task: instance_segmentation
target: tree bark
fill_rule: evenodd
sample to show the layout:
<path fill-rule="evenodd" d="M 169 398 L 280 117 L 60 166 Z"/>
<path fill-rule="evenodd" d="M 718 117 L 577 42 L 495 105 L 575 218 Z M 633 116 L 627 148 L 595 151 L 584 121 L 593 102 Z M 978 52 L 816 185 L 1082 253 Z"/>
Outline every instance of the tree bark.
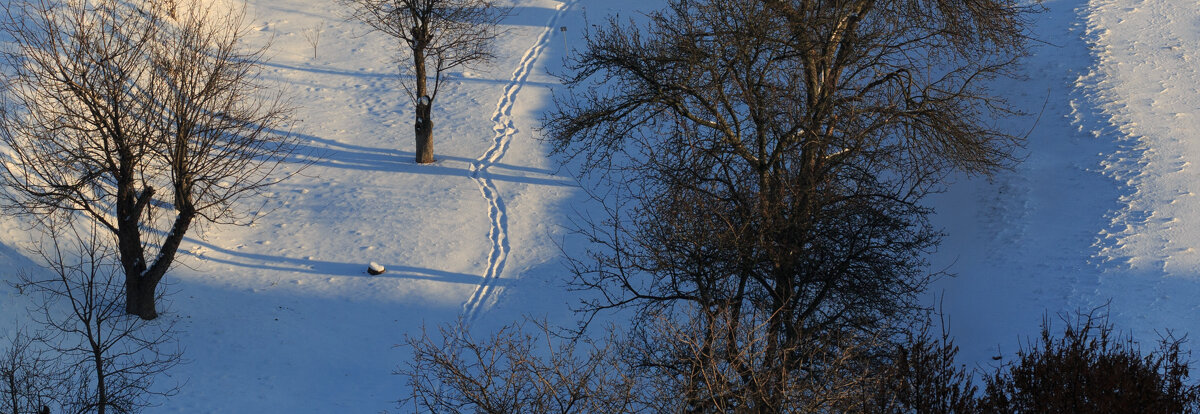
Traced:
<path fill-rule="evenodd" d="M 117 233 L 119 254 L 125 276 L 126 300 L 125 311 L 129 314 L 140 314 L 139 309 L 143 306 L 139 302 L 139 279 L 147 268 L 144 248 L 142 244 L 139 223 L 140 215 L 154 192 L 148 188 L 143 190 L 141 194 L 136 196 L 132 180 L 118 178 L 117 215 Z M 129 174 L 122 176 L 133 176 Z"/>
<path fill-rule="evenodd" d="M 416 145 L 416 162 L 420 164 L 426 164 L 434 162 L 433 153 L 433 142 L 432 137 L 433 127 L 433 123 L 430 117 L 431 111 L 431 102 L 428 96 L 423 96 L 416 105 L 415 135 Z"/>
<path fill-rule="evenodd" d="M 170 232 L 163 242 L 156 260 L 137 278 L 136 285 L 132 290 L 127 285 L 127 292 L 131 292 L 137 297 L 130 300 L 136 305 L 135 313 L 144 320 L 151 320 L 157 318 L 156 303 L 156 288 L 168 270 L 189 227 L 196 215 L 194 208 L 185 205 L 177 215 Z"/>
<path fill-rule="evenodd" d="M 415 104 L 416 118 L 414 123 L 416 147 L 415 161 L 420 164 L 427 164 L 433 162 L 432 122 L 430 118 L 432 102 L 432 98 L 429 94 L 427 82 L 427 70 L 425 64 L 425 49 L 426 43 L 424 39 L 426 33 L 422 30 L 414 29 L 414 38 L 421 39 L 413 48 L 413 56 L 415 68 L 416 94 L 418 98 Z"/>
<path fill-rule="evenodd" d="M 106 384 L 106 360 L 101 349 L 93 346 L 93 370 L 95 374 L 96 384 L 96 396 L 97 400 L 95 404 L 97 414 L 105 414 L 109 403 L 109 395 Z"/>
<path fill-rule="evenodd" d="M 144 320 L 151 320 L 156 319 L 158 315 L 156 309 L 156 297 L 155 293 L 158 282 L 144 278 L 135 278 L 132 284 L 127 282 L 126 286 L 127 290 L 127 312 L 136 315 Z"/>

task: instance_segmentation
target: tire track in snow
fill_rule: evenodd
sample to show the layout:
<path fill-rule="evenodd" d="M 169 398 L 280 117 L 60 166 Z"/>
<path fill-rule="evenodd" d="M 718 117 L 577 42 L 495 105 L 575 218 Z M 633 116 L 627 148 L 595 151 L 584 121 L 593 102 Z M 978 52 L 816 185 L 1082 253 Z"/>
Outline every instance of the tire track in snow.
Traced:
<path fill-rule="evenodd" d="M 510 249 L 508 237 L 508 215 L 503 199 L 488 172 L 489 168 L 497 163 L 505 154 L 513 137 L 518 131 L 512 118 L 512 110 L 518 95 L 525 83 L 535 63 L 549 45 L 557 22 L 564 12 L 574 4 L 576 0 L 571 0 L 562 4 L 551 18 L 533 46 L 526 51 L 507 85 L 492 117 L 495 135 L 491 147 L 471 164 L 471 176 L 479 186 L 482 194 L 489 206 L 489 220 L 491 224 L 489 235 L 492 245 L 488 258 L 487 268 L 480 284 L 463 306 L 463 315 L 466 322 L 477 319 L 481 311 L 498 290 L 494 284 L 503 272 Z"/>

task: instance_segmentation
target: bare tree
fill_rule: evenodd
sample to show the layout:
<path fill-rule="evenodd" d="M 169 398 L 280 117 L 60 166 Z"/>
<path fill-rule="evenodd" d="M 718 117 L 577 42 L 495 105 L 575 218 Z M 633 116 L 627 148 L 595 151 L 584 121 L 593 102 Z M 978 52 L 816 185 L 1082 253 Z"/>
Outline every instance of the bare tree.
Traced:
<path fill-rule="evenodd" d="M 122 304 L 123 282 L 116 253 L 109 241 L 113 238 L 93 223 L 90 230 L 82 230 L 69 223 L 57 222 L 47 227 L 45 247 L 35 250 L 48 268 L 49 277 L 40 276 L 46 272 L 28 272 L 19 274 L 18 289 L 35 295 L 39 301 L 33 312 L 35 321 L 41 328 L 38 342 L 45 344 L 54 367 L 51 378 L 61 378 L 52 389 L 63 413 L 131 413 L 156 404 L 156 399 L 176 394 L 178 386 L 160 386 L 155 381 L 158 376 L 179 364 L 181 355 L 173 336 L 173 324 L 161 321 L 147 321 L 126 313 Z"/>
<path fill-rule="evenodd" d="M 610 413 L 635 411 L 633 381 L 625 375 L 617 352 L 621 343 L 612 335 L 593 342 L 581 338 L 567 339 L 556 336 L 545 322 L 511 324 L 483 339 L 472 337 L 468 327 L 460 321 L 457 325 L 444 327 L 432 338 L 423 330 L 421 335 L 408 337 L 405 344 L 412 350 L 412 360 L 395 373 L 406 377 L 412 394 L 399 402 L 418 412 L 440 413 L 475 412 L 504 413 Z"/>
<path fill-rule="evenodd" d="M 39 347 L 38 339 L 20 330 L 19 330 L 9 336 L 9 344 L 0 351 L 0 412 L 7 414 L 26 414 L 41 413 L 43 408 L 53 404 L 57 396 L 55 391 L 61 388 L 62 380 L 56 372 L 55 359 L 44 349 Z"/>
<path fill-rule="evenodd" d="M 338 0 L 354 9 L 353 17 L 374 29 L 402 42 L 411 54 L 412 66 L 400 65 L 407 76 L 403 81 L 403 86 L 415 108 L 416 163 L 433 163 L 433 151 L 431 110 L 442 84 L 444 72 L 460 67 L 469 67 L 491 61 L 495 56 L 492 44 L 501 32 L 498 28 L 499 22 L 508 14 L 509 9 L 496 6 L 493 0 Z M 432 89 L 428 84 L 431 77 L 433 81 Z"/>
<path fill-rule="evenodd" d="M 264 49 L 242 51 L 238 44 L 247 32 L 240 9 L 228 10 L 205 1 L 21 0 L 4 5 L 4 31 L 15 40 L 1 58 L 7 67 L 3 81 L 6 104 L 0 113 L 0 141 L 8 152 L 0 178 L 8 186 L 7 198 L 15 210 L 40 216 L 82 213 L 116 236 L 125 279 L 125 311 L 149 320 L 156 317 L 156 288 L 173 263 L 180 244 L 191 227 L 207 223 L 247 224 L 255 214 L 239 203 L 288 175 L 280 171 L 283 162 L 296 148 L 294 137 L 283 131 L 290 110 L 277 94 L 267 93 L 257 78 Z M 167 20 L 165 6 L 174 17 Z"/>
<path fill-rule="evenodd" d="M 1006 74 L 1025 52 L 1027 8 L 1011 0 L 937 1 L 933 0 L 816 2 L 800 0 L 673 1 L 665 11 L 650 13 L 645 27 L 611 20 L 587 34 L 586 49 L 573 57 L 574 74 L 563 79 L 570 93 L 558 96 L 559 110 L 548 117 L 544 130 L 560 154 L 582 160 L 585 171 L 596 172 L 612 186 L 605 219 L 579 229 L 592 243 L 591 258 L 575 261 L 576 285 L 587 292 L 584 311 L 634 307 L 638 314 L 700 319 L 676 325 L 698 327 L 702 359 L 677 367 L 698 380 L 707 372 L 728 372 L 719 393 L 683 394 L 690 407 L 709 412 L 736 405 L 744 410 L 778 412 L 796 407 L 791 380 L 838 370 L 820 355 L 842 355 L 838 348 L 857 345 L 853 338 L 895 338 L 893 329 L 922 308 L 917 298 L 931 278 L 923 256 L 937 245 L 940 236 L 929 224 L 921 200 L 949 170 L 986 174 L 1009 165 L 1022 138 L 994 128 L 992 118 L 1017 113 L 986 89 L 986 80 Z"/>
<path fill-rule="evenodd" d="M 312 50 L 313 58 L 316 59 L 319 45 L 321 32 L 323 31 L 324 21 L 309 27 L 304 28 L 301 33 Z"/>

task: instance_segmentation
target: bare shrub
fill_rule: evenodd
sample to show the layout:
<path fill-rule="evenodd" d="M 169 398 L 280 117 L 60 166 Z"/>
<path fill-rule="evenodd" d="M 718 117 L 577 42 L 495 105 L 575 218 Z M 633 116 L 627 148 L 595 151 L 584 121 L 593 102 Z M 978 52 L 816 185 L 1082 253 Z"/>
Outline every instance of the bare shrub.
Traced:
<path fill-rule="evenodd" d="M 49 407 L 60 397 L 57 392 L 61 387 L 62 379 L 56 371 L 55 358 L 46 351 L 35 338 L 20 330 L 8 336 L 9 343 L 0 350 L 0 412 L 7 414 L 30 414 L 42 412 L 42 407 Z"/>
<path fill-rule="evenodd" d="M 960 414 L 980 412 L 977 397 L 978 389 L 974 384 L 974 370 L 956 362 L 958 349 L 948 331 L 942 330 L 939 337 L 930 332 L 930 324 L 923 323 L 904 334 L 905 339 L 899 343 L 889 357 L 890 362 L 885 370 L 881 386 L 876 392 L 873 412 L 939 414 Z"/>
<path fill-rule="evenodd" d="M 767 352 L 774 352 L 762 331 L 768 329 L 765 320 L 732 320 L 730 313 L 696 315 L 696 310 L 675 309 L 683 314 L 653 316 L 651 322 L 636 329 L 624 341 L 622 355 L 628 370 L 637 377 L 638 400 L 650 411 L 711 413 L 768 411 L 775 412 L 870 412 L 875 405 L 874 395 L 882 389 L 889 370 L 878 362 L 881 347 L 885 344 L 880 338 L 851 331 L 827 332 L 822 336 L 794 342 L 791 348 L 780 350 L 796 360 L 804 361 L 806 369 L 777 373 L 783 369 L 767 357 Z"/>
<path fill-rule="evenodd" d="M 46 234 L 48 240 L 35 252 L 45 264 L 50 277 L 42 277 L 47 272 L 26 272 L 19 274 L 18 288 L 39 300 L 32 316 L 39 328 L 38 341 L 47 351 L 39 356 L 53 365 L 49 378 L 59 378 L 51 392 L 64 413 L 131 413 L 156 404 L 159 399 L 177 393 L 177 385 L 162 386 L 156 383 L 157 377 L 180 363 L 181 353 L 174 339 L 172 322 L 148 321 L 125 313 L 121 298 L 124 291 L 119 262 L 106 234 L 94 226 L 86 231 L 70 224 L 55 223 Z"/>
<path fill-rule="evenodd" d="M 1102 412 L 1197 413 L 1200 387 L 1188 378 L 1189 362 L 1180 340 L 1168 338 L 1154 351 L 1146 355 L 1130 340 L 1112 336 L 1112 326 L 1095 311 L 1079 314 L 1061 335 L 1051 334 L 1045 321 L 1039 342 L 1019 352 L 1019 360 L 984 377 L 987 387 L 982 394 L 974 381 L 976 371 L 956 362 L 958 349 L 947 331 L 932 335 L 929 320 L 913 325 L 899 338 L 877 338 L 847 331 L 799 342 L 803 346 L 788 350 L 808 368 L 776 377 L 762 371 L 777 368 L 764 361 L 763 323 L 743 320 L 732 337 L 728 327 L 712 328 L 705 323 L 733 324 L 726 315 L 653 315 L 637 320 L 638 324 L 590 341 L 581 341 L 582 336 L 556 337 L 546 325 L 513 324 L 484 339 L 474 338 L 464 325 L 442 328 L 439 340 L 423 335 L 409 338 L 414 360 L 396 373 L 407 377 L 414 394 L 402 401 L 420 412 L 586 412 L 591 413 L 670 412 L 719 413 L 766 411 L 804 413 L 920 413 L 926 414 Z M 785 378 L 783 384 L 764 386 L 762 382 Z"/>
<path fill-rule="evenodd" d="M 754 329 L 763 329 L 762 324 L 742 324 L 735 338 L 712 336 L 715 330 L 702 325 L 703 317 L 685 318 L 656 315 L 649 324 L 622 329 L 609 328 L 603 336 L 593 337 L 577 332 L 551 330 L 544 322 L 511 324 L 484 338 L 475 338 L 464 324 L 442 327 L 437 336 L 410 337 L 405 344 L 412 350 L 412 360 L 395 373 L 406 377 L 412 394 L 400 402 L 418 412 L 495 412 L 614 413 L 637 412 L 745 412 L 765 405 L 764 390 L 783 390 L 781 410 L 785 412 L 877 412 L 897 406 L 889 397 L 893 369 L 878 362 L 884 341 L 847 332 L 834 340 L 828 337 L 806 342 L 803 349 L 791 349 L 817 369 L 784 377 L 786 382 L 777 387 L 766 387 L 759 383 L 776 378 L 744 365 L 763 364 L 764 340 Z M 724 340 L 754 343 L 728 346 Z M 743 353 L 739 355 L 717 355 L 729 352 Z"/>
<path fill-rule="evenodd" d="M 470 411 L 500 413 L 607 413 L 632 411 L 631 385 L 614 356 L 617 343 L 612 336 L 601 342 L 561 338 L 554 335 L 545 323 L 518 323 L 506 326 L 484 339 L 475 339 L 461 320 L 457 325 L 440 328 L 436 338 L 432 338 L 423 330 L 421 336 L 407 338 L 407 347 L 412 350 L 412 361 L 395 373 L 407 378 L 413 394 L 400 402 L 420 412 L 447 413 Z"/>
<path fill-rule="evenodd" d="M 1040 339 L 1019 351 L 1017 361 L 986 378 L 986 387 L 981 403 L 984 412 L 1032 413 L 1063 412 L 1107 412 L 1190 413 L 1200 411 L 1200 387 L 1189 380 L 1189 354 L 1182 349 L 1183 340 L 1167 337 L 1162 340 L 1157 349 L 1145 354 L 1139 345 L 1130 338 L 1115 334 L 1106 314 L 1099 309 L 1075 314 L 1073 318 L 1062 316 L 1065 328 L 1061 335 L 1051 334 L 1051 322 L 1048 317 L 1043 321 Z"/>

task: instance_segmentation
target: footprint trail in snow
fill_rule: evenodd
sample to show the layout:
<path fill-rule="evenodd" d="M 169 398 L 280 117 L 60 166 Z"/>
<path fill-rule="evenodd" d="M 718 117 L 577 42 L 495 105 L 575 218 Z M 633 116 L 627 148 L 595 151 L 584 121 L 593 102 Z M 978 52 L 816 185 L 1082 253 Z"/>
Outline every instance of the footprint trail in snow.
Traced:
<path fill-rule="evenodd" d="M 463 318 L 467 321 L 472 321 L 478 318 L 482 310 L 492 302 L 498 290 L 494 283 L 503 272 L 509 251 L 507 210 L 503 200 L 488 171 L 491 166 L 499 162 L 506 152 L 513 137 L 518 131 L 512 118 L 512 110 L 518 94 L 524 85 L 536 62 L 548 46 L 552 37 L 558 20 L 576 1 L 569 1 L 559 6 L 557 11 L 551 18 L 533 46 L 526 51 L 508 83 L 493 115 L 495 135 L 490 148 L 471 164 L 471 176 L 479 186 L 483 197 L 487 200 L 489 207 L 488 215 L 491 226 L 489 235 L 492 245 L 483 279 L 471 296 L 463 305 Z"/>

